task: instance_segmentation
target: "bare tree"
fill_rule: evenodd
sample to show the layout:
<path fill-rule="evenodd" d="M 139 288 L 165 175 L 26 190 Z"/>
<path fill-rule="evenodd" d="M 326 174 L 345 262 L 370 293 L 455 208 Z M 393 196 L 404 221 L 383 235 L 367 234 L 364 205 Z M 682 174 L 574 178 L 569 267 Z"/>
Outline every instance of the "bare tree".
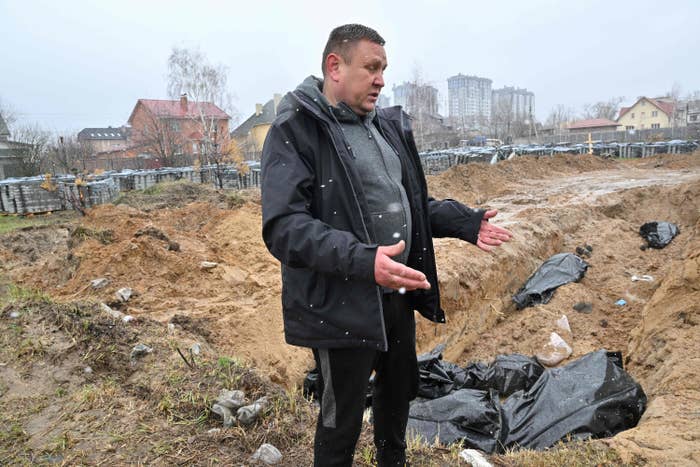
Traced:
<path fill-rule="evenodd" d="M 213 170 L 213 174 L 216 182 L 216 186 L 220 189 L 224 187 L 224 176 L 227 168 L 234 166 L 241 172 L 245 174 L 249 169 L 248 165 L 244 163 L 244 159 L 243 154 L 236 142 L 227 134 L 222 134 L 214 131 L 212 144 L 210 146 L 210 152 L 208 156 L 210 166 Z"/>
<path fill-rule="evenodd" d="M 228 70 L 223 64 L 212 65 L 201 51 L 174 47 L 168 60 L 168 94 L 173 100 L 187 93 L 188 99 L 200 104 L 207 102 L 213 103 L 223 110 L 230 116 L 237 118 L 238 113 L 233 105 L 233 95 L 227 90 Z M 243 159 L 237 146 L 230 141 L 230 137 L 223 124 L 220 115 L 205 114 L 205 106 L 197 105 L 198 114 L 191 117 L 196 120 L 202 134 L 198 149 L 201 163 L 213 168 L 219 187 L 223 186 L 223 175 L 227 164 L 235 164 L 239 170 L 247 170 L 247 166 L 242 163 Z"/>
<path fill-rule="evenodd" d="M 185 142 L 182 138 L 178 127 L 180 123 L 176 120 L 163 118 L 148 112 L 143 123 L 142 129 L 133 133 L 134 148 L 145 152 L 155 156 L 162 166 L 177 166 L 180 158 L 185 150 Z"/>
<path fill-rule="evenodd" d="M 575 111 L 571 108 L 561 104 L 559 104 L 553 108 L 545 121 L 545 125 L 549 127 L 556 128 L 562 128 L 566 125 L 571 122 L 576 118 Z"/>
<path fill-rule="evenodd" d="M 51 136 L 50 132 L 41 128 L 37 123 L 32 124 L 22 125 L 15 127 L 13 134 L 13 140 L 24 145 L 21 151 L 19 151 L 20 159 L 20 170 L 23 176 L 32 176 L 40 174 L 45 161 L 47 150 Z"/>
<path fill-rule="evenodd" d="M 592 104 L 585 104 L 583 108 L 583 118 L 588 119 L 594 119 L 598 118 L 611 120 L 615 120 L 621 104 L 625 98 L 623 97 L 614 97 L 606 101 L 602 101 Z"/>
<path fill-rule="evenodd" d="M 672 104 L 671 126 L 672 130 L 679 126 L 684 126 L 683 117 L 683 111 L 686 109 L 682 109 L 680 104 L 681 102 L 680 98 L 682 90 L 681 86 L 678 82 L 674 82 L 668 94 L 668 101 Z"/>
<path fill-rule="evenodd" d="M 51 172 L 57 173 L 76 174 L 87 171 L 88 159 L 93 156 L 93 151 L 91 146 L 86 142 L 78 141 L 75 135 L 59 136 L 56 143 L 48 145 L 46 149 L 46 165 L 51 167 Z"/>
<path fill-rule="evenodd" d="M 5 101 L 0 97 L 0 115 L 11 132 L 13 126 L 17 120 L 17 112 L 9 103 Z"/>
<path fill-rule="evenodd" d="M 234 121 L 238 119 L 238 112 L 233 104 L 234 96 L 227 89 L 228 73 L 228 68 L 222 64 L 211 65 L 206 56 L 198 49 L 192 49 L 173 47 L 168 59 L 167 92 L 171 99 L 178 99 L 182 94 L 187 94 L 188 98 L 196 102 L 212 102 L 227 113 Z"/>

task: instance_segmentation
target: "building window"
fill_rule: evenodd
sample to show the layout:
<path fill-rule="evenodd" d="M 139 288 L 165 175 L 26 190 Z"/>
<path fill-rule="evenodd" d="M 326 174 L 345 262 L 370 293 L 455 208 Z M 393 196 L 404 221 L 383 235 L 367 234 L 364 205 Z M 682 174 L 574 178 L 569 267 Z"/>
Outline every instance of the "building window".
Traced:
<path fill-rule="evenodd" d="M 697 117 L 698 117 L 697 115 L 693 115 L 689 117 L 689 120 L 694 122 L 697 121 Z"/>
<path fill-rule="evenodd" d="M 645 116 L 645 112 L 641 112 L 641 117 L 644 118 Z"/>
<path fill-rule="evenodd" d="M 172 120 L 168 123 L 170 123 L 170 127 L 172 131 L 180 132 L 180 124 L 179 122 L 175 120 Z"/>
<path fill-rule="evenodd" d="M 652 117 L 657 117 L 658 115 L 658 111 L 652 111 L 651 114 Z"/>
<path fill-rule="evenodd" d="M 631 119 L 634 119 L 635 117 L 635 113 L 631 113 Z"/>
<path fill-rule="evenodd" d="M 660 124 L 658 123 L 653 123 L 655 124 L 651 124 L 651 128 L 654 129 L 658 129 L 660 128 Z"/>
<path fill-rule="evenodd" d="M 645 127 L 644 123 L 643 125 L 642 123 L 640 126 L 641 129 L 644 129 Z"/>
<path fill-rule="evenodd" d="M 628 130 L 634 130 L 634 126 L 633 125 L 629 125 L 625 127 L 627 131 Z"/>

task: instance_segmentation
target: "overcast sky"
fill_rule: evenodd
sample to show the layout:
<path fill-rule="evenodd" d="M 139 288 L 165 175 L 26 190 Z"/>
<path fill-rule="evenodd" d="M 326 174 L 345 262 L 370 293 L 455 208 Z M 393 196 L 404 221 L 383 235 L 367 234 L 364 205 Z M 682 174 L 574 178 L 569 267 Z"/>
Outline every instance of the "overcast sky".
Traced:
<path fill-rule="evenodd" d="M 132 1 L 128 0 L 70 1 L 0 0 L 0 101 L 17 111 L 20 122 L 36 122 L 56 132 L 76 131 L 86 127 L 118 126 L 125 124 L 138 98 L 166 98 L 166 60 L 173 46 L 199 47 L 213 63 L 222 63 L 229 68 L 229 86 L 240 114 L 245 118 L 274 94 L 290 91 L 308 74 L 320 74 L 321 51 L 333 26 L 356 21 L 376 28 L 385 39 L 389 64 L 384 93 L 391 97 L 391 86 L 412 78 L 416 69 L 446 97 L 446 78 L 459 73 L 491 78 L 494 89 L 507 85 L 527 88 L 535 94 L 537 119 L 544 120 L 554 105 L 563 104 L 579 110 L 585 104 L 624 95 L 629 103 L 639 95 L 656 96 L 667 93 L 676 82 L 684 93 L 700 89 L 700 0 L 575 1 L 518 0 L 512 1 L 371 1 L 357 0 L 320 2 L 278 1 Z"/>

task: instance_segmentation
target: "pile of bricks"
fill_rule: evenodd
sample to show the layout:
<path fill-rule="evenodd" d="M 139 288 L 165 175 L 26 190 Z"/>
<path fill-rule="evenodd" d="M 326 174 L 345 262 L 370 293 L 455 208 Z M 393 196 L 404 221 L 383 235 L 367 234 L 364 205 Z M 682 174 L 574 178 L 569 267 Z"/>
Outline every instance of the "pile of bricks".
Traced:
<path fill-rule="evenodd" d="M 81 199 L 86 207 L 112 202 L 122 192 L 134 190 L 143 190 L 159 183 L 170 181 L 186 180 L 195 183 L 211 183 L 218 187 L 219 183 L 217 172 L 221 177 L 223 188 L 230 189 L 260 187 L 260 162 L 249 162 L 247 171 L 243 173 L 232 166 L 225 166 L 218 168 L 214 166 L 167 168 L 148 170 L 130 170 L 106 172 L 90 177 L 87 183 L 76 185 L 76 177 L 66 175 L 52 178 L 54 189 L 48 190 L 40 186 L 45 183 L 45 178 L 41 176 L 0 180 L 0 212 L 19 214 L 36 213 L 72 209 L 71 199 Z"/>

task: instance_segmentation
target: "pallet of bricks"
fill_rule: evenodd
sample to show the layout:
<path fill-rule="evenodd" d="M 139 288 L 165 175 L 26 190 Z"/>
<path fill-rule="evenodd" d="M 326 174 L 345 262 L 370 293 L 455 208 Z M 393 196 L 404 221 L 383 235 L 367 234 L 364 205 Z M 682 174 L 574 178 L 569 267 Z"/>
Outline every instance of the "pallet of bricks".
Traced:
<path fill-rule="evenodd" d="M 22 214 L 49 212 L 62 210 L 73 209 L 71 199 L 82 200 L 83 206 L 88 207 L 113 201 L 118 196 L 119 190 L 115 180 L 110 177 L 101 178 L 76 186 L 76 178 L 72 176 L 59 176 L 51 181 L 51 186 L 49 190 L 44 176 L 15 179 L 0 180 L 0 211 L 5 213 Z"/>

